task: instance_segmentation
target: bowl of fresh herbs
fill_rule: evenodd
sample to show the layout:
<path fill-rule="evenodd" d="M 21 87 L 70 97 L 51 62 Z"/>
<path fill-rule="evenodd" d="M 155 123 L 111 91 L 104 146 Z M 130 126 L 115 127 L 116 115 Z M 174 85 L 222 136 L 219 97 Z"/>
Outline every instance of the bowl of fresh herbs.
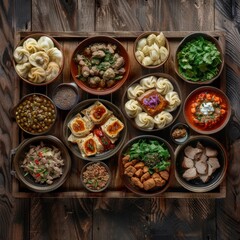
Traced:
<path fill-rule="evenodd" d="M 196 84 L 209 84 L 219 77 L 223 69 L 224 63 L 224 56 L 223 51 L 220 45 L 218 39 L 208 34 L 198 32 L 200 33 L 194 33 L 187 36 L 181 41 L 177 48 L 175 56 L 175 70 L 179 77 L 185 81 L 189 83 Z"/>
<path fill-rule="evenodd" d="M 124 185 L 131 191 L 136 194 L 148 197 L 151 196 L 156 196 L 163 195 L 169 186 L 172 172 L 172 168 L 174 160 L 174 152 L 170 144 L 165 140 L 159 137 L 152 135 L 140 135 L 128 141 L 123 147 L 120 152 L 119 157 L 119 169 Z"/>

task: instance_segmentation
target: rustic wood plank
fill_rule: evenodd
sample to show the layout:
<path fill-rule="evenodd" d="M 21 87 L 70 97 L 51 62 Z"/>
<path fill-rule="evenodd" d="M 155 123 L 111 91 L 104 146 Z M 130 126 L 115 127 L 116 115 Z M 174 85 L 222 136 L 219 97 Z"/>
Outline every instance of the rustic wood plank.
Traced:
<path fill-rule="evenodd" d="M 94 13 L 95 5 L 94 1 L 89 0 L 85 1 L 76 0 L 68 1 L 62 0 L 60 1 L 56 0 L 52 1 L 44 0 L 40 1 L 36 0 L 32 0 L 32 31 L 70 31 L 68 30 L 76 31 L 78 30 L 83 31 L 94 31 L 94 18 L 95 20 Z"/>
<path fill-rule="evenodd" d="M 227 175 L 227 199 L 217 200 L 217 237 L 220 239 L 240 239 L 239 228 L 239 218 L 240 214 L 239 199 L 239 195 L 240 187 L 239 183 L 240 179 L 239 175 L 240 167 L 239 163 L 240 145 L 240 110 L 239 106 L 240 98 L 239 91 L 240 93 L 240 86 L 239 77 L 240 73 L 239 69 L 240 63 L 239 57 L 240 51 L 239 43 L 240 39 L 239 26 L 240 28 L 240 5 L 239 1 L 226 1 L 220 0 L 216 2 L 215 21 L 216 29 L 226 31 L 226 58 L 227 93 L 234 111 L 235 116 L 228 127 L 229 133 L 229 140 L 232 142 L 232 146 L 229 158 L 229 165 Z"/>

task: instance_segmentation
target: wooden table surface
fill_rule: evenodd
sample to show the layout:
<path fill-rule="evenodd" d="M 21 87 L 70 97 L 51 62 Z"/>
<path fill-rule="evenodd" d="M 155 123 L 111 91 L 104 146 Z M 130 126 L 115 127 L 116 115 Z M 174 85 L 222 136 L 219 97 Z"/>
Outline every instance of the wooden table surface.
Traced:
<path fill-rule="evenodd" d="M 155 240 L 174 239 L 212 239 L 240 239 L 239 225 L 240 211 L 240 107 L 240 59 L 240 2 L 236 0 L 161 0 L 51 0 L 1 0 L 0 5 L 0 19 L 1 29 L 0 54 L 1 58 L 0 69 L 0 144 L 0 240 L 39 240 L 85 239 L 106 240 L 134 240 L 151 239 Z M 17 32 L 29 32 L 33 31 L 42 32 L 106 32 L 169 31 L 224 31 L 226 42 L 225 56 L 226 92 L 231 102 L 234 115 L 226 131 L 229 147 L 229 164 L 226 181 L 226 197 L 221 199 L 204 197 L 192 198 L 94 198 L 14 198 L 12 194 L 12 184 L 13 178 L 10 174 L 10 151 L 18 145 L 17 138 L 18 130 L 16 124 L 12 119 L 9 111 L 19 98 L 18 92 L 19 80 L 14 70 L 12 59 L 12 53 L 17 41 Z"/>

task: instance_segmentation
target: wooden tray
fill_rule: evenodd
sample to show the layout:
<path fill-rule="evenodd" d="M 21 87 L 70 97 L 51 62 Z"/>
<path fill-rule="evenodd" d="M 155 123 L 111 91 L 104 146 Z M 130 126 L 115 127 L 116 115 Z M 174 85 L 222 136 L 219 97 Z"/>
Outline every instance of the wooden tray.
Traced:
<path fill-rule="evenodd" d="M 177 79 L 182 90 L 183 101 L 188 94 L 198 86 L 186 83 L 177 77 L 174 71 L 174 66 L 173 62 L 175 50 L 180 41 L 191 32 L 164 32 L 170 43 L 170 58 L 162 69 L 154 70 L 143 70 L 135 60 L 133 54 L 133 45 L 134 41 L 141 32 L 93 32 L 89 33 L 83 32 L 46 32 L 45 34 L 52 36 L 62 44 L 64 50 L 65 64 L 62 76 L 58 81 L 53 83 L 46 87 L 35 87 L 27 84 L 20 80 L 16 85 L 15 90 L 15 104 L 23 96 L 32 92 L 40 92 L 51 96 L 52 91 L 60 82 L 72 82 L 69 65 L 72 53 L 79 42 L 89 36 L 102 35 L 107 35 L 116 38 L 123 43 L 129 53 L 131 61 L 131 72 L 129 78 L 123 87 L 115 93 L 110 95 L 100 97 L 112 102 L 118 106 L 120 106 L 121 97 L 123 92 L 130 83 L 135 79 L 143 75 L 159 71 L 167 73 L 171 75 Z M 110 187 L 106 191 L 99 193 L 91 193 L 85 190 L 80 182 L 80 173 L 81 169 L 86 162 L 78 159 L 71 154 L 72 158 L 72 168 L 70 176 L 64 184 L 54 192 L 42 194 L 32 192 L 24 186 L 13 176 L 12 179 L 12 193 L 14 197 L 19 198 L 41 197 L 70 198 L 96 198 L 100 197 L 109 198 L 130 198 L 139 197 L 126 189 L 121 180 L 118 169 L 118 157 L 117 155 L 106 161 L 112 171 L 113 177 Z M 226 195 L 226 182 L 224 181 L 215 189 L 210 192 L 204 193 L 194 193 L 184 189 L 177 182 L 174 176 L 172 176 L 172 181 L 167 191 L 158 197 L 165 198 L 224 198 Z M 58 120 L 49 134 L 55 135 L 62 140 L 62 132 L 58 130 L 62 128 L 63 122 L 68 112 L 59 111 Z M 17 147 L 22 140 L 31 136 L 24 133 L 15 125 L 13 134 L 14 138 L 13 144 Z M 215 81 L 212 85 L 216 87 L 221 88 L 224 92 L 226 87 L 225 68 L 219 79 Z M 224 32 L 206 32 L 217 38 L 223 50 L 225 53 L 225 39 Z M 154 133 L 168 140 L 174 148 L 178 147 L 170 140 L 169 136 L 170 128 Z M 145 133 L 134 129 L 129 123 L 128 128 L 128 138 Z M 16 43 L 21 39 L 33 33 L 34 32 L 19 32 L 15 39 Z M 212 136 L 224 142 L 227 151 L 229 148 L 222 132 Z M 84 92 L 81 92 L 81 100 L 95 97 Z M 185 122 L 181 113 L 177 121 Z M 197 133 L 192 132 L 193 135 Z"/>

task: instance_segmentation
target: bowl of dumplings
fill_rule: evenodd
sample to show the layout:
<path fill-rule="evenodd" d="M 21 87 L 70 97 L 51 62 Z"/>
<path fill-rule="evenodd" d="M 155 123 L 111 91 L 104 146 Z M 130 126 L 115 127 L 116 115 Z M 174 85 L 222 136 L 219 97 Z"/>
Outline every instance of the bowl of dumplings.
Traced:
<path fill-rule="evenodd" d="M 134 50 L 134 56 L 136 60 L 142 67 L 152 69 L 157 68 L 161 66 L 168 60 L 170 53 L 170 49 L 168 40 L 162 32 L 145 32 L 140 35 L 137 38 L 134 43 L 133 52 Z"/>
<path fill-rule="evenodd" d="M 173 77 L 168 74 L 162 73 L 153 73 L 141 77 L 132 82 L 126 89 L 123 96 L 122 101 L 122 109 L 124 114 L 129 120 L 134 127 L 142 131 L 150 132 L 162 130 L 170 126 L 176 120 L 180 113 L 181 109 L 182 97 L 180 88 L 177 82 Z"/>
<path fill-rule="evenodd" d="M 125 141 L 127 133 L 127 126 L 126 121 L 120 109 L 112 103 L 106 100 L 98 99 L 93 99 L 95 98 L 82 101 L 78 104 L 69 112 L 64 121 L 63 130 L 64 140 L 66 145 L 75 156 L 81 159 L 89 161 L 100 161 L 108 159 L 117 153 Z"/>
<path fill-rule="evenodd" d="M 33 85 L 38 86 L 46 85 L 51 83 L 59 77 L 63 69 L 64 60 L 63 59 L 63 53 L 61 45 L 52 37 L 47 35 L 41 34 L 33 34 L 21 40 L 15 49 L 13 53 L 14 65 L 16 72 L 21 79 L 28 83 Z"/>

